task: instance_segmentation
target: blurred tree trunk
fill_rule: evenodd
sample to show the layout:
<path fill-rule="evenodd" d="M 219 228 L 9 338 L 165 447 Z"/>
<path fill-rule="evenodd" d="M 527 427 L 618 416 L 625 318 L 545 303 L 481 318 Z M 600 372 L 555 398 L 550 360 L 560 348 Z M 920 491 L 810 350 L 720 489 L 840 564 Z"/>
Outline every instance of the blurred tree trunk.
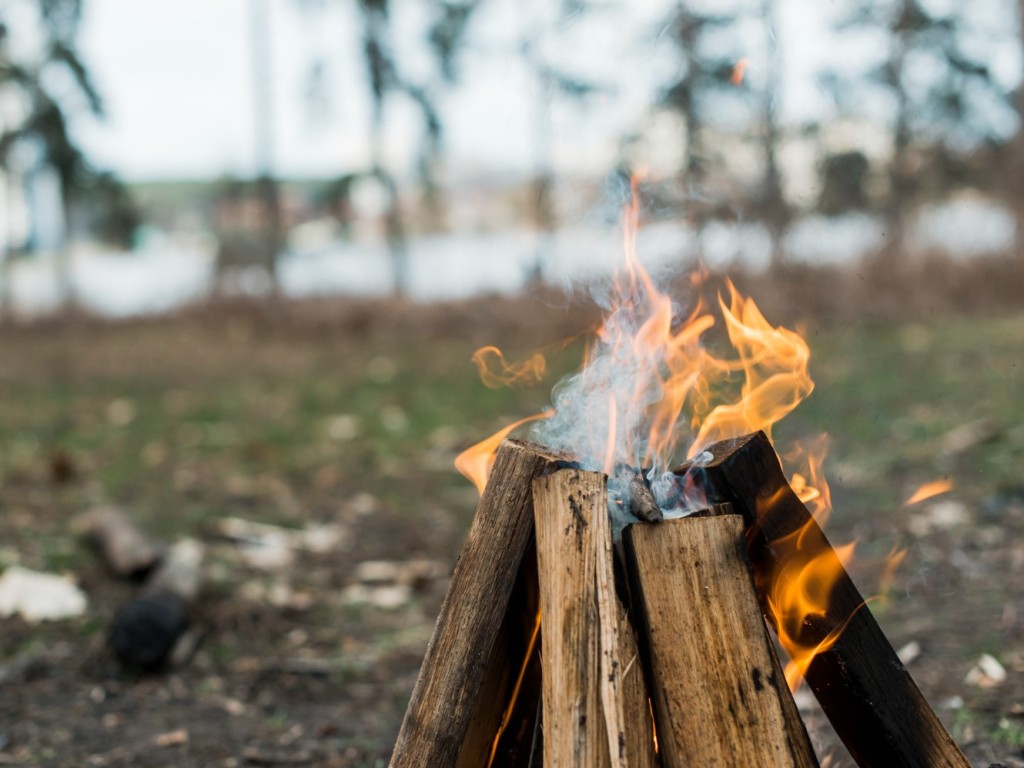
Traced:
<path fill-rule="evenodd" d="M 912 0 L 900 0 L 891 33 L 890 56 L 886 66 L 886 75 L 896 102 L 896 111 L 893 129 L 892 155 L 889 165 L 889 191 L 884 212 L 885 242 L 881 254 L 885 261 L 894 266 L 905 262 L 907 257 L 905 233 L 907 216 L 914 190 L 914 173 L 908 156 L 911 140 L 910 117 L 910 101 L 904 82 L 905 63 L 911 30 L 909 18 L 914 11 Z"/>
<path fill-rule="evenodd" d="M 372 110 L 371 129 L 372 172 L 385 193 L 384 230 L 385 239 L 392 263 L 393 277 L 393 293 L 399 297 L 408 294 L 409 285 L 407 239 L 398 186 L 393 176 L 386 167 L 383 157 L 383 99 L 375 99 Z"/>
<path fill-rule="evenodd" d="M 442 125 L 431 95 L 426 87 L 421 87 L 407 82 L 402 84 L 403 89 L 419 108 L 423 118 L 424 128 L 419 147 L 417 161 L 417 174 L 422 194 L 421 211 L 427 231 L 440 232 L 446 228 L 446 207 L 443 192 L 437 178 L 443 154 Z"/>
<path fill-rule="evenodd" d="M 548 111 L 555 92 L 552 75 L 537 48 L 542 25 L 527 15 L 536 12 L 536 2 L 527 2 L 519 5 L 519 44 L 526 67 L 535 84 L 531 116 L 533 166 L 528 215 L 536 234 L 533 263 L 527 268 L 527 285 L 536 285 L 542 282 L 550 251 L 555 226 L 554 205 L 555 174 L 552 166 L 551 145 L 551 126 Z"/>
<path fill-rule="evenodd" d="M 4 207 L 3 214 L 6 218 L 7 224 L 5 228 L 3 241 L 0 245 L 0 320 L 4 320 L 12 314 L 13 292 L 12 280 L 13 276 L 13 259 L 12 236 L 10 229 L 12 218 L 12 202 L 15 184 L 13 177 L 13 170 L 3 168 L 0 172 L 0 180 L 4 185 L 3 203 Z"/>
<path fill-rule="evenodd" d="M 1017 132 L 1013 144 L 1013 152 L 1014 158 L 1012 179 L 1010 193 L 1013 197 L 1012 203 L 1016 216 L 1015 241 L 1014 245 L 1015 255 L 1018 260 L 1024 260 L 1024 83 L 1019 83 L 1014 94 L 1014 104 L 1018 118 Z M 1018 0 L 1018 25 L 1020 46 L 1024 49 L 1024 0 Z"/>
<path fill-rule="evenodd" d="M 360 0 L 364 25 L 364 54 L 370 82 L 371 100 L 370 137 L 372 160 L 372 174 L 383 187 L 386 199 L 384 219 L 385 237 L 393 268 L 393 292 L 397 295 L 406 295 L 409 285 L 407 240 L 397 183 L 384 162 L 384 113 L 386 93 L 396 85 L 393 65 L 387 56 L 385 43 L 388 15 L 387 0 Z"/>
<path fill-rule="evenodd" d="M 551 127 L 547 110 L 553 89 L 540 68 L 539 62 L 532 62 L 538 69 L 538 76 L 543 85 L 538 91 L 537 101 L 534 106 L 534 145 L 535 161 L 534 178 L 532 184 L 532 214 L 533 224 L 538 234 L 534 262 L 528 276 L 528 284 L 537 285 L 542 282 L 552 246 L 552 241 L 556 227 L 555 204 L 555 177 L 551 154 Z"/>
<path fill-rule="evenodd" d="M 770 37 L 764 91 L 764 125 L 763 134 L 765 165 L 762 193 L 765 219 L 770 237 L 770 255 L 772 268 L 781 266 L 785 259 L 783 240 L 790 214 L 784 195 L 780 170 L 778 165 L 777 152 L 781 139 L 781 135 L 776 108 L 776 100 L 780 91 L 781 53 L 776 39 L 777 25 L 777 15 L 776 0 L 765 0 L 762 7 L 764 20 Z"/>
<path fill-rule="evenodd" d="M 696 102 L 696 95 L 701 68 L 696 55 L 700 35 L 704 25 L 703 20 L 683 9 L 676 20 L 677 28 L 676 44 L 686 59 L 687 71 L 683 78 L 673 89 L 673 106 L 683 115 L 685 134 L 685 149 L 684 186 L 691 204 L 690 218 L 693 222 L 698 259 L 703 259 L 703 235 L 708 219 L 707 205 L 702 190 L 704 183 L 704 150 L 701 137 L 702 120 Z"/>
<path fill-rule="evenodd" d="M 62 177 L 60 194 L 63 223 L 63 229 L 55 260 L 58 302 L 60 309 L 67 311 L 77 305 L 77 299 L 72 272 L 71 236 L 73 208 L 71 180 Z"/>
<path fill-rule="evenodd" d="M 271 46 L 269 8 L 266 0 L 250 0 L 254 106 L 256 190 L 260 211 L 259 234 L 265 238 L 270 252 L 265 262 L 274 295 L 279 294 L 278 262 L 284 245 L 279 186 L 274 174 L 274 138 L 272 88 Z"/>

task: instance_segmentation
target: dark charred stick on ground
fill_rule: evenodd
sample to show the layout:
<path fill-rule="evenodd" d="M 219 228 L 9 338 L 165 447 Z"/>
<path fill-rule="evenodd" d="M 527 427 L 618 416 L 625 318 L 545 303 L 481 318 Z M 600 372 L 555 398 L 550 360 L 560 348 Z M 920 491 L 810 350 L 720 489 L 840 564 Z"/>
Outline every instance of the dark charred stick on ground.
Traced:
<path fill-rule="evenodd" d="M 877 623 L 860 593 L 843 569 L 832 589 L 827 616 L 822 621 L 806 622 L 798 639 L 803 646 L 815 647 L 833 631 L 843 628 L 833 646 L 817 654 L 806 671 L 806 680 L 847 749 L 862 768 L 917 768 L 921 766 L 953 766 L 965 768 L 969 763 L 939 721 Z M 802 556 L 828 555 L 832 545 L 787 482 L 778 457 L 764 433 L 760 432 L 709 446 L 712 458 L 692 474 L 711 500 L 731 502 L 746 522 L 748 550 L 765 616 L 772 620 L 767 602 L 776 572 L 794 553 L 787 543 L 799 540 Z M 677 470 L 679 474 L 691 468 L 684 465 Z"/>
<path fill-rule="evenodd" d="M 108 645 L 118 661 L 125 669 L 136 672 L 155 672 L 167 666 L 190 625 L 190 614 L 200 586 L 201 549 L 196 542 L 186 540 L 177 544 L 168 550 L 161 564 L 152 574 L 140 593 L 124 604 L 115 615 L 108 638 Z"/>

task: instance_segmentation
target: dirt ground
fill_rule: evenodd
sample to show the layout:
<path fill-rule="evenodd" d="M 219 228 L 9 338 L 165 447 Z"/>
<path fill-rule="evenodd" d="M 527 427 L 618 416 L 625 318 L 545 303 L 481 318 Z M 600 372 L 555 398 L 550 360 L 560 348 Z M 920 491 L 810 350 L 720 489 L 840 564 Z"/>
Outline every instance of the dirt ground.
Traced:
<path fill-rule="evenodd" d="M 475 504 L 475 491 L 450 468 L 457 450 L 548 402 L 551 382 L 578 363 L 579 345 L 568 345 L 543 386 L 528 390 L 490 390 L 481 386 L 468 359 L 478 345 L 497 342 L 516 355 L 571 337 L 594 323 L 595 314 L 552 295 L 541 301 L 494 299 L 444 307 L 421 307 L 401 302 L 320 301 L 261 307 L 244 303 L 194 308 L 171 317 L 115 322 L 81 318 L 0 328 L 0 568 L 11 565 L 72 575 L 89 599 L 84 616 L 34 625 L 16 617 L 0 619 L 0 766 L 384 766 Z M 768 318 L 801 322 L 810 341 L 817 392 L 787 423 L 783 438 L 829 432 L 833 443 L 829 463 L 836 512 L 828 530 L 834 542 L 859 540 L 852 574 L 865 593 L 875 594 L 885 557 L 896 543 L 909 549 L 886 597 L 871 607 L 930 702 L 976 766 L 1024 766 L 1024 484 L 1024 403 L 1020 397 L 1024 315 L 1007 307 L 982 314 L 943 307 L 855 324 L 821 316 Z M 72 529 L 75 516 L 99 503 L 115 503 L 161 542 L 195 538 L 205 547 L 204 583 L 192 617 L 191 653 L 161 674 L 138 676 L 119 669 L 104 645 L 112 617 L 140 587 L 115 580 Z M 825 766 L 848 765 L 807 695 L 799 697 Z M 286 545 L 234 538 L 223 523 L 231 517 L 291 530 Z M 900 506 L 916 485 L 938 477 L 951 478 L 955 490 L 928 504 Z M 970 677 L 982 653 L 997 659 L 1006 679 Z"/>

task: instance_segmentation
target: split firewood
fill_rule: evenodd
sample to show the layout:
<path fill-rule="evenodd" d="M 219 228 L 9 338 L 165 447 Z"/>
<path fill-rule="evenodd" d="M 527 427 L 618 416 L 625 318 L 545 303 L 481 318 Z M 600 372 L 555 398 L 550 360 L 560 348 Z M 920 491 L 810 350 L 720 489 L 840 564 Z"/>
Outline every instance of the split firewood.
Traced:
<path fill-rule="evenodd" d="M 674 519 L 655 525 L 636 524 L 625 529 L 623 539 L 632 594 L 640 613 L 648 660 L 659 751 L 665 768 L 711 765 L 729 767 L 815 768 L 818 764 L 762 619 L 744 547 L 742 518 L 731 514 Z"/>
<path fill-rule="evenodd" d="M 505 717 L 510 689 L 529 666 L 524 658 L 496 657 L 504 649 L 499 641 L 504 626 L 517 625 L 511 634 L 521 638 L 523 617 L 506 618 L 533 531 L 531 482 L 535 476 L 558 468 L 564 459 L 544 449 L 514 440 L 506 440 L 501 446 L 448 589 L 389 764 L 394 768 L 409 766 L 489 765 L 494 740 Z M 494 687 L 485 697 L 480 694 L 485 682 Z M 535 625 L 535 612 L 524 620 Z"/>
<path fill-rule="evenodd" d="M 190 610 L 199 590 L 202 552 L 198 543 L 186 539 L 170 548 L 159 568 L 153 572 L 140 594 L 126 602 L 115 616 L 108 638 L 108 645 L 124 668 L 147 672 L 155 671 L 165 666 L 188 627 Z"/>
<path fill-rule="evenodd" d="M 605 768 L 610 762 L 607 733 L 602 714 L 598 603 L 596 598 L 599 519 L 608 517 L 603 476 L 571 469 L 534 479 L 533 488 L 542 625 L 544 756 L 544 765 L 572 768 Z"/>
<path fill-rule="evenodd" d="M 968 762 L 926 701 L 869 610 L 864 599 L 840 564 L 825 615 L 804 621 L 797 639 L 801 647 L 816 648 L 828 638 L 836 642 L 815 656 L 803 675 L 851 755 L 862 768 L 968 767 Z M 778 457 L 764 433 L 758 433 L 720 442 L 707 449 L 713 457 L 700 468 L 687 468 L 712 500 L 731 502 L 747 525 L 747 543 L 764 615 L 773 622 L 768 600 L 783 566 L 794 556 L 793 545 L 799 541 L 800 558 L 826 557 L 839 563 L 824 533 L 787 483 Z"/>
<path fill-rule="evenodd" d="M 118 578 L 140 580 L 146 576 L 159 560 L 161 555 L 161 548 L 120 510 L 111 506 L 101 506 L 90 510 L 77 518 L 72 527 L 94 546 L 111 572 Z"/>
<path fill-rule="evenodd" d="M 543 738 L 541 724 L 541 684 L 542 680 L 538 578 L 535 542 L 532 536 L 526 548 L 517 578 L 470 719 L 455 768 L 479 768 L 482 764 L 492 768 L 531 768 L 540 765 Z"/>
<path fill-rule="evenodd" d="M 590 767 L 655 766 L 651 721 L 643 674 L 631 628 L 615 592 L 606 484 L 607 478 L 601 473 L 567 469 L 534 480 L 533 487 L 542 624 L 544 765 Z"/>

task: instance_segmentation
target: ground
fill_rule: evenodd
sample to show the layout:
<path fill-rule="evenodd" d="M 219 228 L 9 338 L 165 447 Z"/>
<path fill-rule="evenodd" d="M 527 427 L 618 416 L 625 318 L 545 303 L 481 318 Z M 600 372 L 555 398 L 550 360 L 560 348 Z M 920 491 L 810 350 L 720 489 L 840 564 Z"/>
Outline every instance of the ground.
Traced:
<path fill-rule="evenodd" d="M 579 343 L 571 343 L 556 357 L 547 383 L 532 389 L 486 389 L 468 359 L 479 344 L 498 343 L 515 355 L 568 338 L 594 324 L 594 313 L 551 297 L 542 300 L 491 299 L 444 307 L 335 300 L 262 307 L 244 304 L 194 308 L 170 317 L 109 323 L 86 318 L 3 327 L 0 339 L 0 564 L 73 574 L 88 596 L 89 608 L 79 619 L 31 625 L 18 618 L 0 619 L 0 764 L 39 766 L 385 765 L 475 502 L 475 490 L 451 469 L 457 450 L 548 403 L 551 382 L 578 364 Z M 811 346 L 815 392 L 777 432 L 778 441 L 829 432 L 834 514 L 827 528 L 834 542 L 859 541 L 851 572 L 865 594 L 879 594 L 884 560 L 894 545 L 909 551 L 884 595 L 870 606 L 896 648 L 919 644 L 909 671 L 975 765 L 1024 765 L 1024 501 L 1023 314 L 1006 309 L 982 314 L 944 309 L 860 322 L 837 322 L 823 313 L 770 319 L 800 322 Z M 195 651 L 168 672 L 142 677 L 117 670 L 103 644 L 110 620 L 138 586 L 115 581 L 72 529 L 75 516 L 97 503 L 115 503 L 164 542 L 192 536 L 206 547 L 205 582 L 194 612 Z M 275 561 L 251 559 L 221 528 L 225 517 L 331 532 L 327 545 L 285 552 Z M 410 589 L 358 588 L 359 564 L 378 559 L 421 568 Z M 1000 661 L 1007 678 L 996 686 L 964 681 L 984 652 Z M 917 485 L 939 477 L 953 480 L 954 490 L 929 503 L 901 506 Z M 813 707 L 806 715 L 828 765 L 846 765 Z"/>

